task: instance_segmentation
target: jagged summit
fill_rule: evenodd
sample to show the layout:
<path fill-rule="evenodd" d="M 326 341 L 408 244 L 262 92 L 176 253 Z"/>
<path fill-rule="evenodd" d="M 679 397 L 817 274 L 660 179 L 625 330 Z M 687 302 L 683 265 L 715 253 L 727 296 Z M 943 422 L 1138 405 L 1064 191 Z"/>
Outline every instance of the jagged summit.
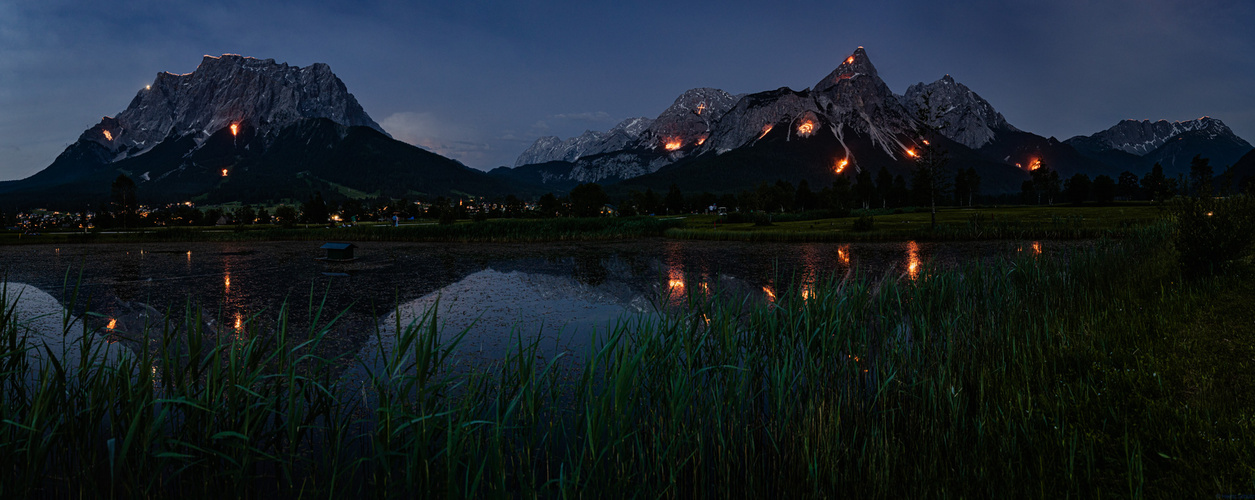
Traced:
<path fill-rule="evenodd" d="M 127 108 L 115 117 L 107 117 L 85 133 L 83 138 L 97 142 L 113 152 L 131 156 L 144 152 L 168 137 L 192 137 L 199 142 L 216 132 L 233 124 L 254 129 L 260 134 L 276 131 L 304 119 L 326 118 L 345 126 L 367 126 L 383 132 L 382 128 L 368 115 L 327 64 L 317 63 L 301 67 L 233 54 L 205 56 L 194 72 L 182 74 L 159 72 L 152 84 L 140 90 Z"/>
<path fill-rule="evenodd" d="M 879 78 L 877 71 L 867 55 L 865 50 L 861 45 L 854 52 L 844 59 L 838 67 L 813 87 L 817 91 L 825 91 L 835 86 L 841 81 L 863 75 Z"/>
<path fill-rule="evenodd" d="M 1159 121 L 1125 119 L 1108 129 L 1088 136 L 1077 136 L 1065 141 L 1071 143 L 1082 143 L 1092 147 L 1118 150 L 1141 156 L 1147 154 L 1163 145 L 1174 137 L 1187 132 L 1201 132 L 1219 136 L 1236 136 L 1221 120 L 1205 116 L 1194 120 L 1177 121 L 1157 120 Z"/>
<path fill-rule="evenodd" d="M 952 76 L 948 74 L 930 84 L 917 83 L 909 87 L 903 96 L 909 110 L 914 117 L 922 106 L 924 96 L 928 94 L 932 108 L 942 111 L 937 126 L 944 125 L 940 132 L 951 139 L 973 149 L 978 149 L 993 140 L 998 131 L 1018 131 L 987 101 L 964 85 L 954 80 Z"/>

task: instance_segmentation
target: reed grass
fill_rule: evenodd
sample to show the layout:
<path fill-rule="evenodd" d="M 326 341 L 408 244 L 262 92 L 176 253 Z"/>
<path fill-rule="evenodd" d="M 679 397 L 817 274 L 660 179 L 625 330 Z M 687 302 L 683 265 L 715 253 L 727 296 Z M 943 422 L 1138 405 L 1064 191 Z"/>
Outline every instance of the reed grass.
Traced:
<path fill-rule="evenodd" d="M 275 331 L 216 337 L 200 328 L 202 311 L 188 306 L 132 339 L 136 353 L 116 365 L 72 372 L 47 366 L 29 383 L 24 352 L 38 347 L 22 337 L 12 306 L 3 310 L 0 346 L 0 496 L 209 497 L 225 491 L 293 497 L 592 497 L 1143 497 L 1209 496 L 1250 492 L 1255 484 L 1255 428 L 1249 406 L 1231 404 L 1235 393 L 1214 382 L 1227 368 L 1205 364 L 1210 351 L 1196 346 L 1214 332 L 1179 329 L 1198 320 L 1195 311 L 1228 291 L 1232 281 L 1181 282 L 1169 243 L 1171 228 L 1160 224 L 1060 256 L 1025 256 L 1003 263 L 975 263 L 951 270 L 925 269 L 915 278 L 847 275 L 780 291 L 770 304 L 729 296 L 688 296 L 684 307 L 618 321 L 572 370 L 559 368 L 561 359 L 543 359 L 518 325 L 512 354 L 467 376 L 451 371 L 460 336 L 442 342 L 433 312 L 408 325 L 395 324 L 395 347 L 362 387 L 330 378 L 329 361 L 311 354 L 336 318 L 317 320 L 309 332 L 288 332 L 283 309 Z M 1221 332 L 1249 343 L 1252 332 Z M 1236 387 L 1250 387 L 1250 375 L 1240 375 Z"/>

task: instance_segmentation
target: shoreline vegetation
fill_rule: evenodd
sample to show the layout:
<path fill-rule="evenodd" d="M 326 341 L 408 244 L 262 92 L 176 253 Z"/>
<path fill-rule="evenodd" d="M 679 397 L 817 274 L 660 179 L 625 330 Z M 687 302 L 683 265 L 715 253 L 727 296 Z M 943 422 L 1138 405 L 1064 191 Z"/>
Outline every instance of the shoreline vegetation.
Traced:
<path fill-rule="evenodd" d="M 112 333 L 135 353 L 111 364 L 91 361 L 107 342 L 82 333 L 78 370 L 57 362 L 31 363 L 28 353 L 56 354 L 26 337 L 11 297 L 1 297 L 0 329 L 0 496 L 209 496 L 240 490 L 291 497 L 517 496 L 722 497 L 1112 496 L 1151 497 L 1243 494 L 1255 487 L 1255 332 L 1251 332 L 1255 280 L 1247 238 L 1237 253 L 1193 260 L 1181 251 L 1201 252 L 1249 225 L 1222 225 L 1226 219 L 1250 221 L 1250 205 L 1194 204 L 1165 219 L 1059 255 L 1020 256 L 1004 261 L 922 270 L 915 279 L 831 276 L 809 288 L 779 290 L 771 303 L 751 304 L 738 297 L 689 295 L 685 306 L 650 316 L 624 318 L 569 372 L 520 336 L 511 355 L 470 375 L 452 376 L 447 369 L 458 352 L 457 337 L 442 344 L 432 316 L 396 327 L 395 348 L 363 387 L 344 387 L 321 369 L 337 361 L 310 354 L 335 320 L 335 311 L 322 312 L 309 332 L 287 332 L 284 310 L 274 311 L 278 331 L 258 332 L 249 320 L 237 334 L 211 339 L 198 310 L 168 311 L 145 332 Z M 536 325 L 518 325 L 511 334 L 534 331 Z M 1204 261 L 1209 272 L 1193 272 Z"/>
<path fill-rule="evenodd" d="M 158 228 L 104 231 L 50 231 L 37 236 L 0 232 L 0 245 L 37 244 L 256 241 L 275 241 L 512 242 L 593 241 L 662 237 L 673 239 L 738 241 L 806 242 L 955 241 L 1013 239 L 1093 239 L 1103 237 L 1125 237 L 1137 228 L 1165 218 L 1164 208 L 1143 203 L 1097 207 L 1051 207 L 957 208 L 939 211 L 937 228 L 929 227 L 929 214 L 912 210 L 857 210 L 842 218 L 821 212 L 768 214 L 764 213 L 717 215 L 695 214 L 627 217 L 465 220 L 442 224 L 435 220 L 406 221 L 399 226 L 373 222 L 331 227 L 324 225 L 248 225 Z"/>

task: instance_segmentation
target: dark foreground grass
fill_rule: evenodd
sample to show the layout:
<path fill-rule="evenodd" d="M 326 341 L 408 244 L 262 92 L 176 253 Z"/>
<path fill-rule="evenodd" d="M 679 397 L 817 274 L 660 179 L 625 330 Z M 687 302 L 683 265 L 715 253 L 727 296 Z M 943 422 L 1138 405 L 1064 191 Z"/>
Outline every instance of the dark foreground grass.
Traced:
<path fill-rule="evenodd" d="M 747 304 L 732 297 L 690 297 L 687 307 L 659 316 L 623 320 L 573 373 L 536 356 L 536 347 L 520 340 L 513 356 L 474 375 L 453 378 L 445 368 L 457 345 L 440 345 L 430 316 L 399 331 L 398 348 L 362 391 L 328 378 L 325 361 L 308 354 L 327 329 L 287 333 L 281 310 L 278 332 L 253 332 L 212 342 L 192 309 L 174 312 L 139 344 L 154 346 L 115 366 L 73 370 L 46 364 L 32 383 L 24 351 L 40 347 L 22 339 L 11 309 L 6 309 L 0 360 L 0 496 L 216 497 L 223 491 L 294 497 L 422 496 L 717 497 L 1143 497 L 1176 498 L 1255 493 L 1255 424 L 1252 420 L 1252 312 L 1246 305 L 1255 295 L 1249 270 L 1187 284 L 1179 281 L 1166 225 L 1157 225 L 1117 242 L 1106 241 L 1070 254 L 920 273 L 918 280 L 838 277 L 811 290 L 784 292 L 774 304 Z M 368 391 L 379 401 L 365 408 Z"/>

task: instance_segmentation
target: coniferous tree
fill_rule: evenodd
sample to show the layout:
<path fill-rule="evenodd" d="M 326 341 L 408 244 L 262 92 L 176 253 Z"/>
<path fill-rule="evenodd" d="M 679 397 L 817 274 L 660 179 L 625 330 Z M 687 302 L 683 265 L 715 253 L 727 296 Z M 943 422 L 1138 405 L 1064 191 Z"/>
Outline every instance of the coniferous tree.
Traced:
<path fill-rule="evenodd" d="M 1092 185 L 1092 197 L 1097 203 L 1104 204 L 1109 203 L 1114 199 L 1116 190 L 1116 184 L 1114 179 L 1106 175 L 1100 175 L 1094 178 Z"/>
<path fill-rule="evenodd" d="M 917 194 L 926 197 L 930 210 L 930 228 L 936 229 L 936 202 L 947 193 L 948 176 L 943 172 L 948 162 L 948 153 L 940 145 L 941 132 L 947 126 L 942 117 L 942 110 L 933 106 L 931 102 L 931 92 L 925 92 L 921 97 L 921 104 L 917 111 L 917 118 L 919 142 L 914 151 L 908 152 L 908 157 L 915 159 L 916 171 L 914 186 Z"/>
<path fill-rule="evenodd" d="M 1210 196 L 1213 194 L 1213 183 L 1214 173 L 1208 158 L 1202 158 L 1201 155 L 1195 155 L 1191 161 L 1190 172 L 1190 184 L 1192 185 L 1195 195 L 1199 197 Z"/>
<path fill-rule="evenodd" d="M 883 165 L 878 172 L 876 182 L 877 194 L 882 208 L 887 208 L 890 202 L 893 190 L 893 176 Z"/>

